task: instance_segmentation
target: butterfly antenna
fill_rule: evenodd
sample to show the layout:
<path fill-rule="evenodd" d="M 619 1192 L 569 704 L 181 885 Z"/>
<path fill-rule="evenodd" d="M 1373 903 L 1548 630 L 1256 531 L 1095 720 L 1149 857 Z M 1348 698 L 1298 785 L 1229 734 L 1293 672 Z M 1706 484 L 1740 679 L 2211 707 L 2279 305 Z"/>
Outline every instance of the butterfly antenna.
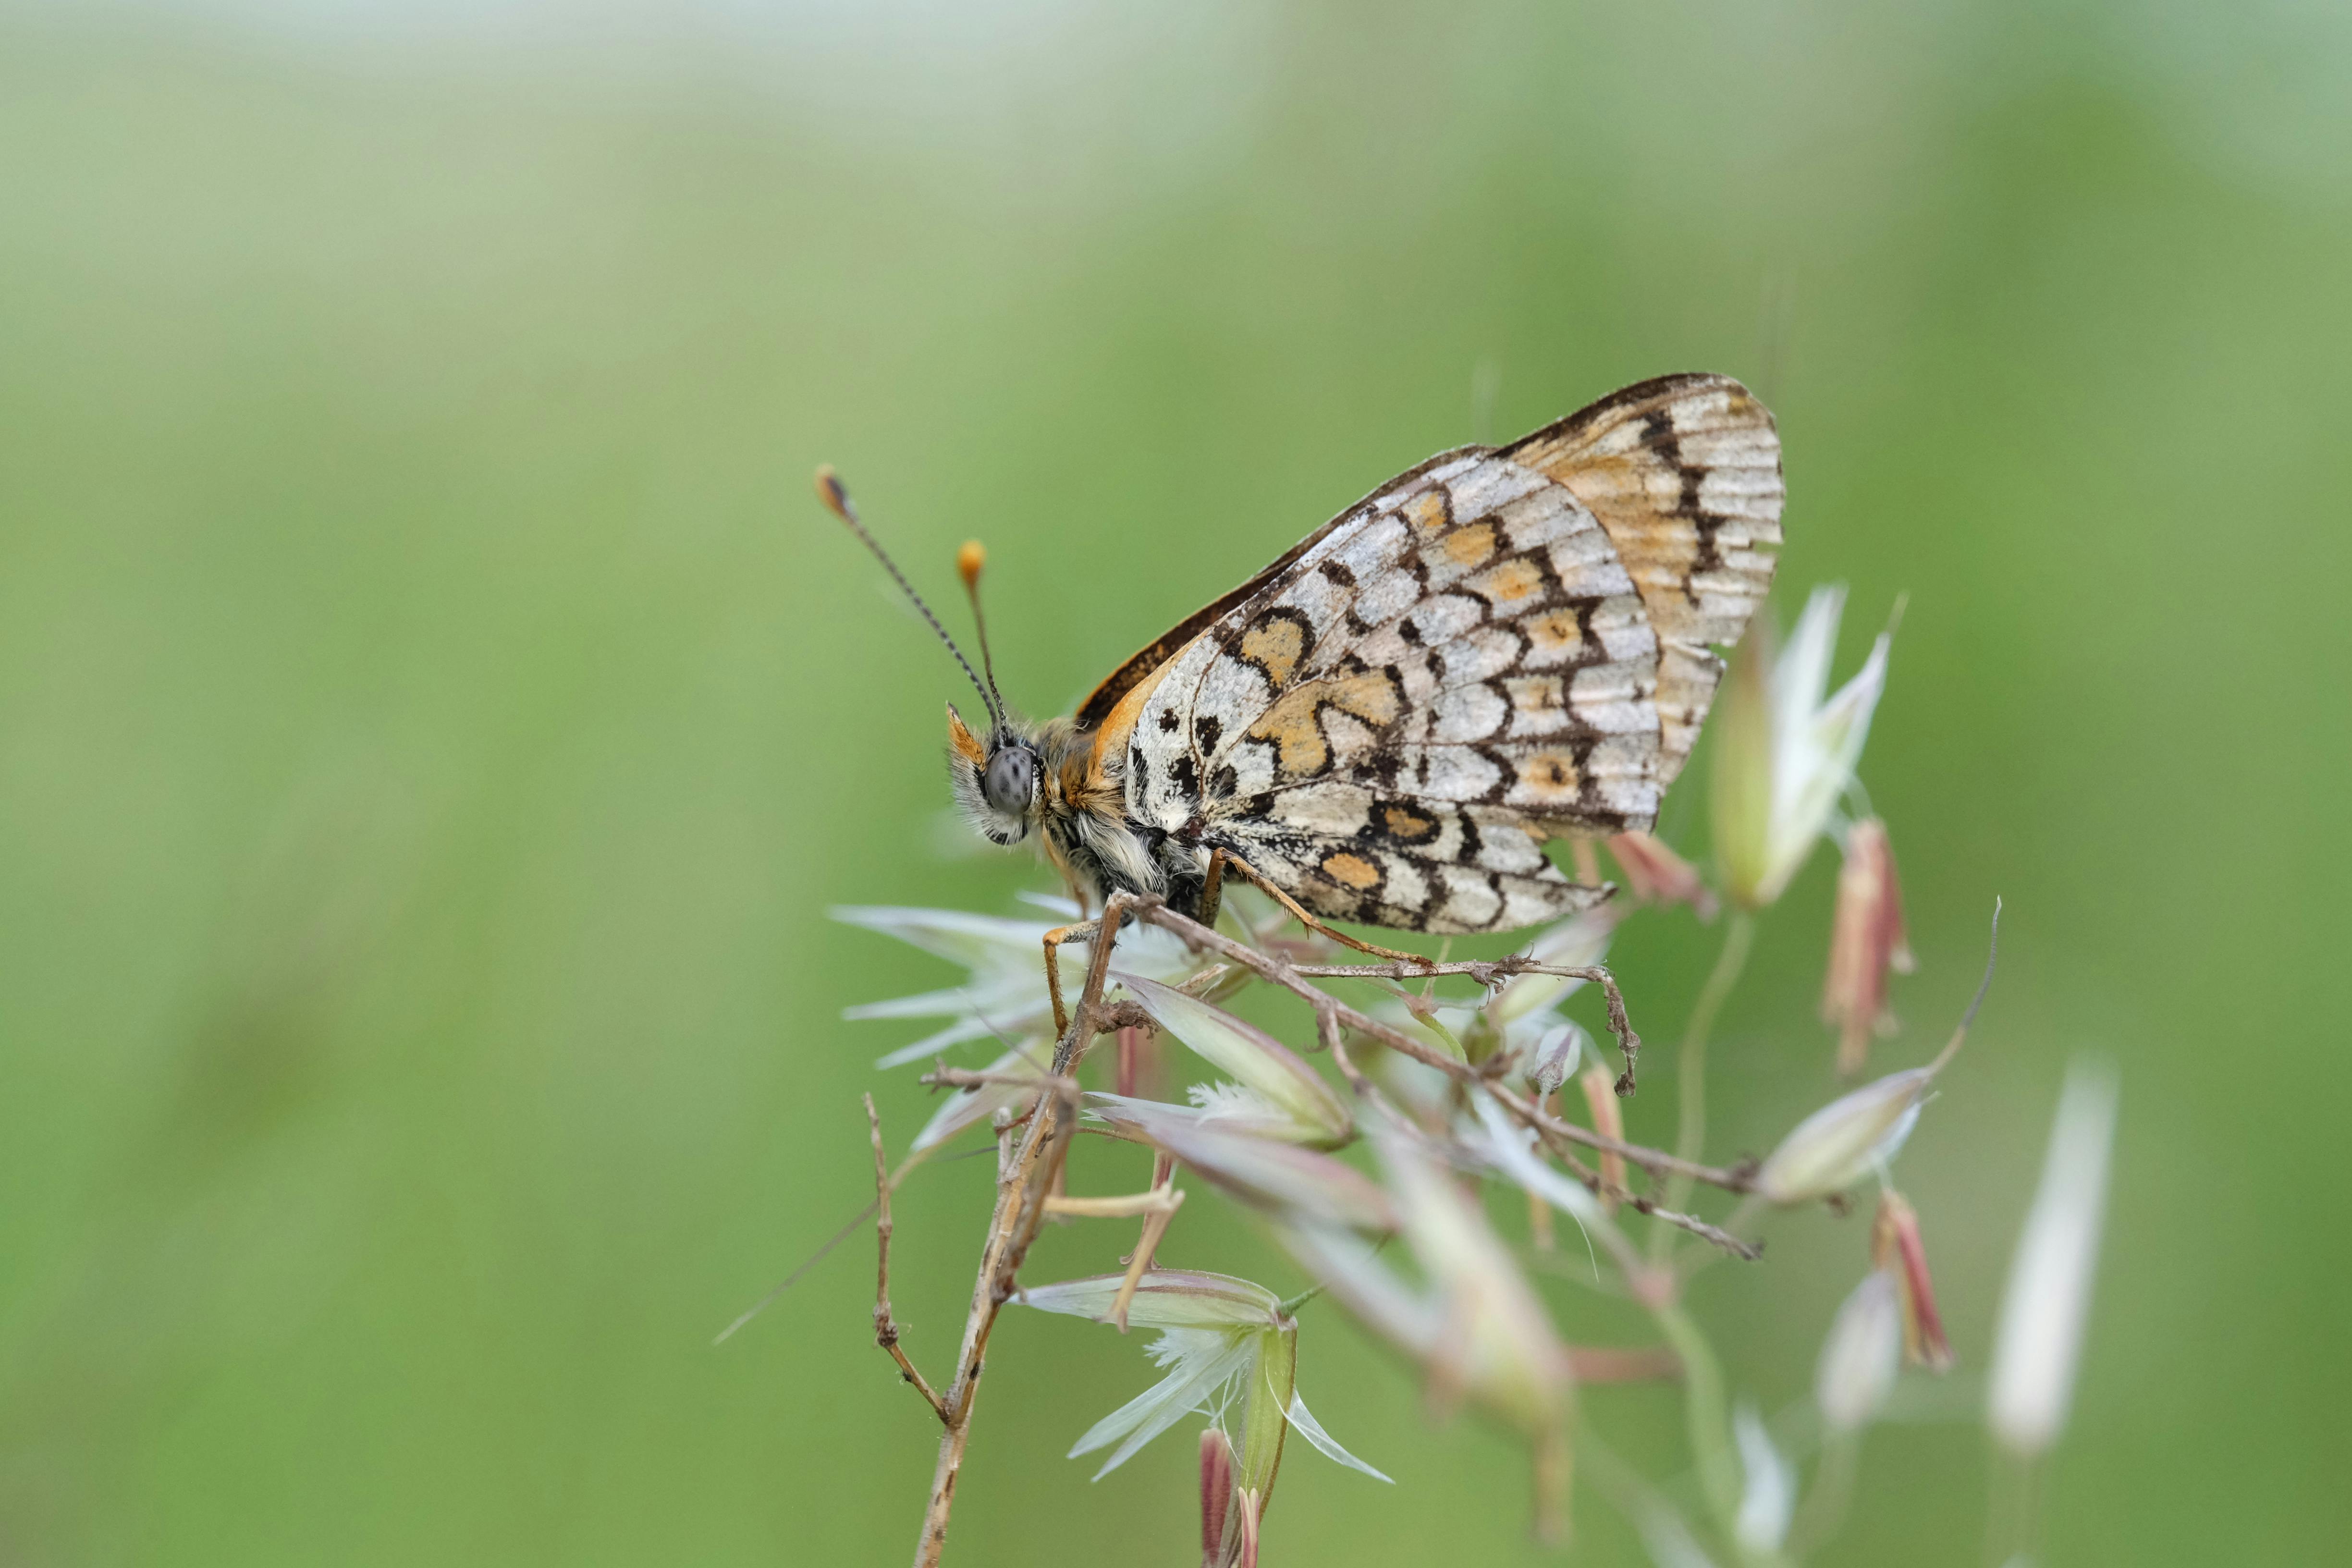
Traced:
<path fill-rule="evenodd" d="M 964 653 L 900 570 L 862 523 L 845 489 L 830 465 L 821 465 L 815 473 L 815 491 L 823 503 L 845 523 L 861 542 L 873 553 L 956 659 L 981 695 L 994 726 L 1001 728 L 1003 722 L 1003 709 L 992 690 L 992 682 L 985 684 Z"/>
<path fill-rule="evenodd" d="M 988 693 L 993 702 L 995 713 L 1001 723 L 1003 706 L 992 670 L 992 658 L 986 633 L 979 593 L 978 583 L 985 563 L 985 551 L 978 540 L 965 542 L 958 552 L 958 570 L 966 589 L 975 624 Z"/>

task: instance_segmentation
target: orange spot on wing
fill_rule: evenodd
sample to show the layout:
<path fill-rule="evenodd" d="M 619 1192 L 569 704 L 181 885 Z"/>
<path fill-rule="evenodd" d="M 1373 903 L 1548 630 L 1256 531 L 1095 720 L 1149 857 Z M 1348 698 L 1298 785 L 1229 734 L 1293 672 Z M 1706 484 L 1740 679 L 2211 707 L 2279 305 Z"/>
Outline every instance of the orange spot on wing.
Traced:
<path fill-rule="evenodd" d="M 1542 584 L 1541 573 L 1533 562 L 1525 557 L 1518 557 L 1503 563 L 1470 581 L 1468 587 L 1492 602 L 1507 603 L 1528 597 L 1540 590 Z"/>
<path fill-rule="evenodd" d="M 1422 535 L 1433 534 L 1444 529 L 1450 519 L 1445 499 L 1440 491 L 1433 489 L 1421 492 L 1403 503 L 1398 510 Z"/>
<path fill-rule="evenodd" d="M 1556 675 L 1507 679 L 1504 684 L 1516 711 L 1526 713 L 1546 712 L 1559 710 L 1567 705 L 1561 679 Z"/>
<path fill-rule="evenodd" d="M 1412 840 L 1425 837 L 1434 831 L 1437 823 L 1432 818 L 1421 816 L 1403 806 L 1391 805 L 1384 807 L 1383 815 L 1387 829 L 1391 836 L 1400 839 Z"/>
<path fill-rule="evenodd" d="M 1397 689 L 1385 671 L 1370 670 L 1341 679 L 1318 683 L 1314 689 L 1320 693 L 1322 700 L 1369 724 L 1379 726 L 1391 722 L 1398 717 L 1400 703 Z"/>
<path fill-rule="evenodd" d="M 1316 721 L 1316 689 L 1310 687 L 1279 700 L 1246 731 L 1250 739 L 1273 742 L 1278 752 L 1278 771 L 1285 775 L 1312 774 L 1322 770 L 1328 763 L 1328 747 Z"/>
<path fill-rule="evenodd" d="M 1318 719 L 1327 706 L 1377 729 L 1394 721 L 1400 710 L 1398 693 L 1385 672 L 1374 670 L 1339 679 L 1313 681 L 1284 694 L 1246 732 L 1250 739 L 1271 742 L 1279 749 L 1278 770 L 1285 774 L 1313 774 L 1328 765 L 1330 752 Z"/>
<path fill-rule="evenodd" d="M 1466 568 L 1478 566 L 1492 557 L 1496 549 L 1496 529 L 1492 523 L 1482 523 L 1459 529 L 1444 538 L 1444 550 L 1455 563 Z"/>
<path fill-rule="evenodd" d="M 1327 876 L 1347 887 L 1360 891 L 1373 887 L 1381 879 L 1378 868 L 1367 860 L 1352 853 L 1339 852 L 1327 857 L 1321 863 L 1321 868 Z"/>
<path fill-rule="evenodd" d="M 1274 619 L 1251 626 L 1242 637 L 1239 651 L 1242 658 L 1262 668 L 1277 692 L 1287 685 L 1305 651 L 1305 633 L 1296 622 L 1286 619 Z"/>
<path fill-rule="evenodd" d="M 1549 653 L 1576 648 L 1583 638 L 1573 609 L 1562 608 L 1528 619 L 1521 624 L 1537 649 Z"/>
<path fill-rule="evenodd" d="M 1573 754 L 1564 752 L 1535 753 L 1517 763 L 1518 793 L 1543 802 L 1573 801 L 1580 789 L 1580 779 Z"/>

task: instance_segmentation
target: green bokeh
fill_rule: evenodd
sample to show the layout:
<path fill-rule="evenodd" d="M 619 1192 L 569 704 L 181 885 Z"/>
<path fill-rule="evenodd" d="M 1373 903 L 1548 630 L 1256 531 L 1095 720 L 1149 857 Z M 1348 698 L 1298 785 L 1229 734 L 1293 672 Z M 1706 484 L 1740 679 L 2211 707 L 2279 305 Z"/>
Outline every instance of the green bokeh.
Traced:
<path fill-rule="evenodd" d="M 721 1351 L 709 1336 L 865 1200 L 864 1087 L 902 1138 L 926 1111 L 921 1089 L 867 1064 L 906 1033 L 837 1020 L 844 1005 L 941 983 L 940 965 L 822 918 L 843 900 L 1007 908 L 1025 865 L 941 854 L 940 704 L 955 675 L 806 494 L 813 464 L 837 462 L 919 579 L 944 591 L 956 541 L 988 539 L 999 669 L 1042 710 L 1388 474 L 1462 440 L 1510 436 L 1648 374 L 1706 367 L 1750 377 L 1780 414 L 1791 495 L 1783 585 L 1851 582 L 1847 665 L 1898 595 L 1910 595 L 1864 775 L 1902 855 L 1920 961 L 1887 1061 L 1919 1060 L 1973 984 L 1992 897 L 2007 899 L 2005 964 L 1981 1027 L 1905 1158 L 1965 1368 L 1984 1366 L 1992 1308 L 2065 1058 L 2104 1053 L 2125 1086 L 2113 1217 L 2075 1420 L 2047 1485 L 2051 1562 L 2315 1562 L 2339 1551 L 2347 1401 L 2343 811 L 2352 172 L 2352 28 L 2324 7 L 1753 5 L 1172 7 L 1151 20 L 1072 0 L 1005 11 L 552 12 L 16 10 L 0 25 L 0 1559 L 12 1563 L 872 1563 L 911 1547 L 936 1429 L 866 1341 L 871 1262 L 860 1240 Z M 1192 1563 L 1192 1443 L 1168 1439 L 1096 1487 L 1062 1450 L 1148 1375 L 1132 1341 L 1013 1313 L 1000 1335 L 950 1561 Z M 1297 1457 L 1267 1524 L 1273 1563 L 1530 1562 L 1520 1456 L 1475 1422 L 1431 1428 L 1411 1374 L 1319 1309 L 1300 1339 L 1300 1384 L 1326 1426 L 1401 1486 Z M 1717 1054 L 1718 1152 L 1759 1148 L 1831 1088 L 1814 1004 L 1831 875 L 1820 862 L 1770 921 Z M 1769 1405 L 1803 1394 L 1820 1328 L 1863 1264 L 1861 1224 L 1780 1223 L 1764 1266 L 1710 1273 L 1698 1300 L 1745 1388 Z M 1983 1438 L 1966 1422 L 1883 1434 L 1833 1563 L 1976 1563 L 1986 1489 Z M 919 1360 L 945 1361 L 989 1197 L 985 1162 L 943 1166 L 902 1196 L 898 1297 Z M 1672 1035 L 1713 940 L 1679 915 L 1639 921 L 1615 956 L 1656 1055 L 1633 1131 L 1668 1135 Z M 1599 1393 L 1596 1415 L 1645 1466 L 1678 1464 L 1670 1394 Z M 1296 1279 L 1206 1202 L 1180 1222 L 1175 1260 Z M 1105 1226 L 1048 1237 L 1038 1277 L 1106 1268 L 1129 1237 Z M 1632 1538 L 1589 1491 L 1579 1498 L 1583 1561 L 1639 1561 Z M 1686 787 L 1666 826 L 1701 847 L 1705 803 Z"/>

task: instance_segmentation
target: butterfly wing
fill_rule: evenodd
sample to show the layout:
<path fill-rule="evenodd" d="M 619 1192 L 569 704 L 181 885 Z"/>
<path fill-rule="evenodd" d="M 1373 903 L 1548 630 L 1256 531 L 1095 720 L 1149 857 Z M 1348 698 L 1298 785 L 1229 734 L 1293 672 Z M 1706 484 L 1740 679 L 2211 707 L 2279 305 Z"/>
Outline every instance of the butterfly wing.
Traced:
<path fill-rule="evenodd" d="M 1433 458 L 1381 488 L 1300 542 L 1234 589 L 1199 610 L 1128 658 L 1079 705 L 1073 721 L 1081 729 L 1095 730 L 1102 727 L 1125 699 L 1166 668 L 1168 661 L 1185 649 L 1201 634 L 1237 607 L 1255 598 L 1267 584 L 1383 495 L 1458 454 L 1449 453 Z"/>
<path fill-rule="evenodd" d="M 1668 452 L 1640 423 L 1659 412 L 1671 437 L 1685 405 L 1719 424 L 1731 394 L 1761 416 L 1760 405 L 1722 378 L 1686 377 L 1630 389 L 1501 453 L 1475 447 L 1440 456 L 1376 492 L 1287 554 L 1158 668 L 1123 731 L 1123 790 L 1130 816 L 1188 845 L 1230 847 L 1324 916 L 1433 932 L 1514 928 L 1566 914 L 1603 896 L 1569 881 L 1541 852 L 1545 836 L 1646 826 L 1687 749 L 1720 668 L 1701 641 L 1733 615 L 1713 559 L 1693 551 L 1673 574 L 1675 532 L 1659 517 L 1682 496 L 1641 482 Z M 1677 726 L 1671 747 L 1657 706 L 1662 647 L 1649 593 L 1629 568 L 1628 552 L 1689 607 L 1671 603 Z M 1626 529 L 1627 546 L 1569 482 L 1591 469 L 1610 477 L 1596 491 Z M 1739 534 L 1744 584 L 1765 530 L 1748 525 Z M 1703 474 L 1693 494 L 1713 497 Z"/>
<path fill-rule="evenodd" d="M 1706 645 L 1736 643 L 1771 584 L 1784 494 L 1779 438 L 1770 413 L 1738 382 L 1717 374 L 1665 376 L 1626 388 L 1506 448 L 1503 455 L 1564 485 L 1595 514 L 1631 575 L 1661 645 L 1655 696 L 1661 728 L 1661 788 L 1676 775 L 1694 744 L 1724 666 Z"/>

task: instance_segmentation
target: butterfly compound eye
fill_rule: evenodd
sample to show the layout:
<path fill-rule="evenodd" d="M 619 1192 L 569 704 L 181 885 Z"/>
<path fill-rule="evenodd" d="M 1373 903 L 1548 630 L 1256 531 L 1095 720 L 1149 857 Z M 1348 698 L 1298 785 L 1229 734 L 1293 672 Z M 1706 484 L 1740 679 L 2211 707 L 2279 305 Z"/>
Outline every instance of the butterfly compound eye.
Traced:
<path fill-rule="evenodd" d="M 1035 784 L 1035 759 L 1024 746 L 1008 745 L 997 751 L 988 761 L 983 778 L 983 792 L 991 807 L 1006 815 L 1023 815 L 1028 810 Z"/>

